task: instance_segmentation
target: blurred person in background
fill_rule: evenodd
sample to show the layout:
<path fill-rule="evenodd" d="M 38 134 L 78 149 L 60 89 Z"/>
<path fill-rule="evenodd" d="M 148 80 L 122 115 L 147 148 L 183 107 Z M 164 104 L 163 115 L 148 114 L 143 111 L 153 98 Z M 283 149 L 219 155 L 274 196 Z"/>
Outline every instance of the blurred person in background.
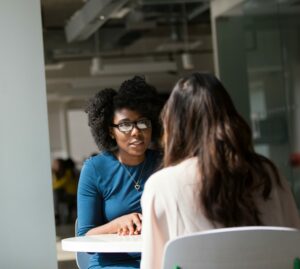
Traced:
<path fill-rule="evenodd" d="M 66 224 L 67 222 L 67 217 L 68 215 L 66 202 L 65 187 L 66 183 L 71 176 L 71 172 L 67 172 L 64 160 L 61 158 L 57 158 L 52 161 L 52 182 L 54 201 L 55 216 L 56 224 Z"/>
<path fill-rule="evenodd" d="M 65 162 L 66 172 L 68 175 L 70 172 L 70 176 L 66 179 L 64 190 L 65 188 L 65 197 L 68 209 L 68 223 L 74 223 L 76 219 L 77 215 L 77 191 L 79 176 L 79 172 L 76 168 L 75 162 L 71 159 L 73 158 L 69 158 L 64 161 Z"/>
<path fill-rule="evenodd" d="M 78 180 L 78 172 L 76 169 L 74 161 L 71 158 L 67 159 L 58 158 L 53 160 L 52 165 L 52 184 L 54 195 L 54 203 L 56 224 L 62 224 L 73 223 L 76 218 L 76 199 Z"/>

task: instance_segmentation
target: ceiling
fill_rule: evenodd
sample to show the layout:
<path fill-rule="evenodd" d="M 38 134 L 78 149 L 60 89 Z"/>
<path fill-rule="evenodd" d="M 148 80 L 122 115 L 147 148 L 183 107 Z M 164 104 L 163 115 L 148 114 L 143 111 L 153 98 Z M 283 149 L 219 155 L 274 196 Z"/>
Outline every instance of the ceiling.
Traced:
<path fill-rule="evenodd" d="M 86 99 L 97 90 L 106 87 L 118 87 L 123 80 L 136 74 L 144 74 L 149 82 L 153 84 L 162 92 L 168 92 L 176 79 L 186 72 L 190 72 L 189 60 L 193 60 L 193 69 L 209 71 L 213 71 L 211 32 L 209 5 L 209 0 L 90 0 L 86 1 L 78 0 L 41 0 L 43 29 L 48 101 L 63 100 L 67 102 L 73 102 Z M 185 58 L 181 55 L 187 51 L 192 58 Z"/>

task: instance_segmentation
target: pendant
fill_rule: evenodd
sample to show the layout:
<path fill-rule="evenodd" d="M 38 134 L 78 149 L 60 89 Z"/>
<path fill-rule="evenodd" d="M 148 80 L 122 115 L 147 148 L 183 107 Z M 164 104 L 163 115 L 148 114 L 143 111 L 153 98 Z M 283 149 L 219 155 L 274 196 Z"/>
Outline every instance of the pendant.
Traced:
<path fill-rule="evenodd" d="M 134 186 L 137 191 L 139 191 L 140 187 L 141 187 L 140 184 L 136 183 Z"/>

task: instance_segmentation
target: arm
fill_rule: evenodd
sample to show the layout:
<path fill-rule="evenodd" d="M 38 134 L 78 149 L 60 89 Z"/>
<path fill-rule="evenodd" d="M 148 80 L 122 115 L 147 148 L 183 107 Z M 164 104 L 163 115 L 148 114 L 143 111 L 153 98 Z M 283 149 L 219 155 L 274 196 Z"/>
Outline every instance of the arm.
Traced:
<path fill-rule="evenodd" d="M 112 222 L 105 223 L 102 210 L 103 198 L 100 191 L 97 189 L 98 181 L 101 180 L 97 174 L 91 159 L 86 161 L 82 169 L 79 182 L 78 189 L 78 235 L 92 235 L 112 233 L 117 233 L 125 235 L 130 234 L 135 234 L 140 233 L 141 227 L 141 214 L 137 213 L 133 213 L 126 215 L 122 216 L 111 221 Z"/>
<path fill-rule="evenodd" d="M 78 231 L 78 235 L 84 235 L 91 229 L 100 225 L 104 223 L 102 211 L 102 203 L 103 199 L 97 188 L 97 177 L 91 158 L 85 162 L 80 174 L 79 185 L 78 183 L 77 199 Z"/>
<path fill-rule="evenodd" d="M 168 227 L 167 223 L 166 212 L 164 208 L 164 204 L 162 199 L 160 199 L 158 191 L 154 188 L 150 178 L 146 184 L 144 192 L 142 196 L 143 223 L 142 235 L 143 237 L 142 254 L 141 269 L 162 268 L 162 264 L 164 251 L 164 247 L 166 243 L 169 239 Z"/>

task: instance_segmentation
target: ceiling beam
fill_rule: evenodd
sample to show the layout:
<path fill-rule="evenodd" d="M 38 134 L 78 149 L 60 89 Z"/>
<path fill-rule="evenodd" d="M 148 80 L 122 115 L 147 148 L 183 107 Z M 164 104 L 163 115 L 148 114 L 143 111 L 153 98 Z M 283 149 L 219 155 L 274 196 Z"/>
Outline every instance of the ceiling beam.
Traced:
<path fill-rule="evenodd" d="M 143 0 L 142 3 L 144 5 L 160 5 L 183 4 L 201 3 L 209 2 L 209 0 Z"/>
<path fill-rule="evenodd" d="M 202 3 L 204 4 L 195 9 L 189 14 L 188 15 L 188 19 L 189 21 L 194 19 L 195 18 L 199 15 L 203 13 L 209 9 L 210 8 L 210 4 L 208 3 Z"/>
<path fill-rule="evenodd" d="M 67 23 L 65 27 L 65 31 L 66 37 L 68 42 L 79 41 L 84 40 L 88 38 L 100 27 L 105 24 L 110 17 L 116 12 L 124 6 L 130 0 L 89 0 L 80 10 L 76 11 Z"/>

